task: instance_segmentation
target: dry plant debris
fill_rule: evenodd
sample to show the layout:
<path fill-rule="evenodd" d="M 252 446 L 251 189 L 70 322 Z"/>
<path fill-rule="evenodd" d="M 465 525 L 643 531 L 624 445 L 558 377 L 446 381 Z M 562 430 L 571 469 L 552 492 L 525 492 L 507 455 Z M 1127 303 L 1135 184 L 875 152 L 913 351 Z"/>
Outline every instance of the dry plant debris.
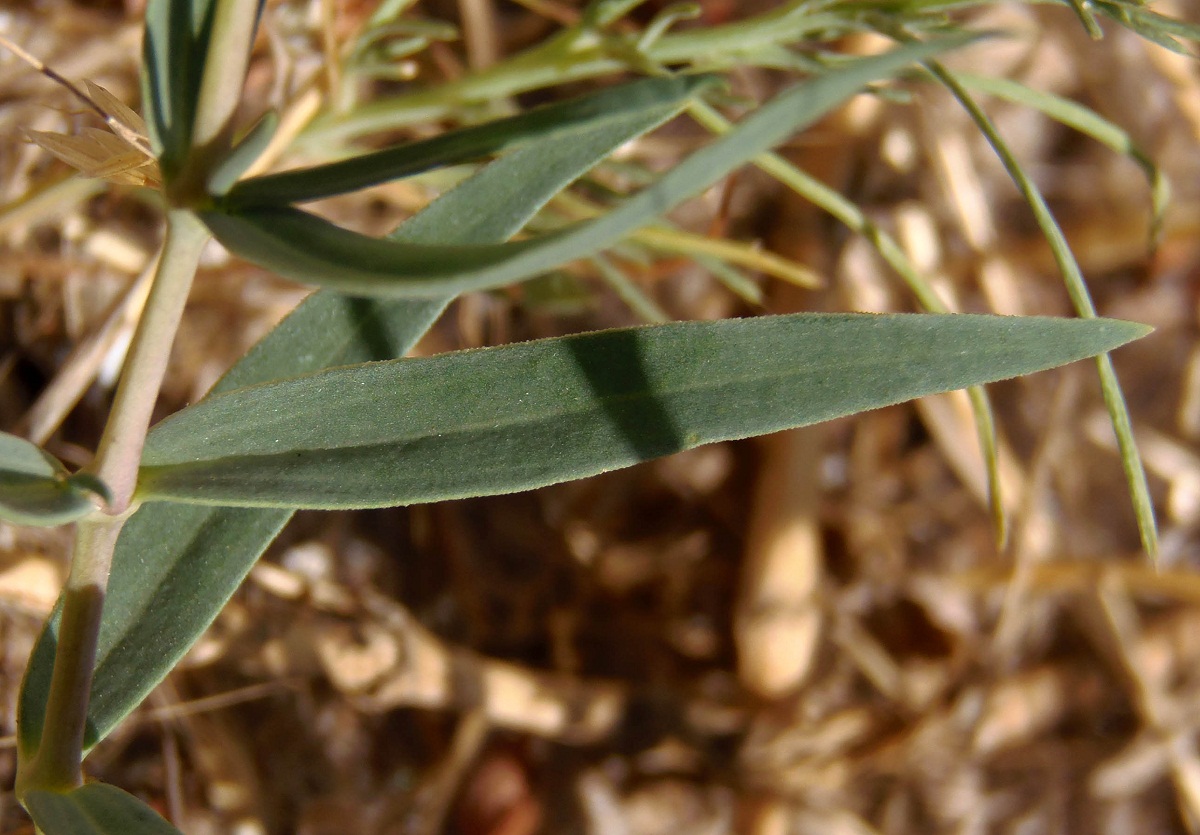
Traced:
<path fill-rule="evenodd" d="M 89 760 L 91 773 L 140 792 L 189 833 L 460 833 L 464 835 L 731 833 L 758 835 L 960 833 L 1200 833 L 1200 227 L 1200 68 L 1122 31 L 1093 43 L 1066 10 L 1005 6 L 974 22 L 1024 31 L 1025 37 L 968 49 L 955 62 L 1084 102 L 1127 129 L 1173 180 L 1175 197 L 1157 249 L 1147 248 L 1148 198 L 1136 167 L 1022 107 L 989 100 L 987 108 L 1049 196 L 1105 314 L 1154 324 L 1157 335 L 1117 355 L 1158 501 L 1164 548 L 1160 571 L 1145 564 L 1091 369 L 1079 366 L 992 388 L 1003 431 L 1003 481 L 1015 527 L 1007 550 L 994 548 L 981 464 L 965 399 L 952 395 L 753 443 L 725 445 L 531 494 L 350 515 L 302 514 L 167 685 Z M 0 422 L 73 461 L 94 442 L 117 364 L 142 300 L 157 216 L 136 191 L 79 179 L 25 134 L 95 129 L 70 97 L 0 53 Z M 949 97 L 925 88 L 912 106 L 862 97 L 787 148 L 788 159 L 848 196 L 895 238 L 957 310 L 1065 314 L 1069 309 L 1046 248 L 994 156 Z M 914 304 L 869 246 L 759 172 L 746 171 L 674 218 L 689 233 L 764 247 L 825 279 L 818 291 L 763 277 L 764 309 L 910 310 Z M 195 399 L 303 293 L 215 252 L 197 283 L 160 405 L 164 414 Z M 0 9 L 0 31 L 71 79 L 88 79 L 124 102 L 135 102 L 139 5 L 45 0 Z M 274 1 L 249 92 L 302 126 L 328 89 L 342 90 L 335 56 L 373 3 Z M 419 349 L 429 352 L 637 321 L 598 276 L 584 270 L 520 292 L 463 298 Z M 422 17 L 459 21 L 466 36 L 413 57 L 403 71 L 429 83 L 485 66 L 574 19 L 576 7 L 555 0 L 419 2 Z M 0 699 L 10 735 L 18 676 L 62 578 L 63 534 L 0 526 Z M 614 267 L 671 317 L 701 318 L 753 310 L 690 260 L 617 258 Z M 327 203 L 324 210 L 364 229 L 385 230 L 429 196 L 406 183 Z M 685 120 L 628 150 L 629 161 L 656 168 L 703 135 Z M 763 99 L 779 80 L 749 70 L 733 74 L 738 93 Z M 0 808 L 0 833 L 32 832 L 10 795 Z M 704 23 L 733 18 L 760 4 L 702 3 Z M 16 755 L 0 749 L 0 773 L 10 786 Z M 1164 12 L 1196 18 L 1195 5 L 1161 3 Z"/>

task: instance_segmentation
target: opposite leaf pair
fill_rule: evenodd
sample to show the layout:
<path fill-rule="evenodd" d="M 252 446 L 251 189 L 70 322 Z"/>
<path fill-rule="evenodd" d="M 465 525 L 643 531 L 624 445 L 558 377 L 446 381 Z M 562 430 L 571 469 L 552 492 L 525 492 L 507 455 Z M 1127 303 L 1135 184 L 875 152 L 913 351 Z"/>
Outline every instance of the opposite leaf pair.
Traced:
<path fill-rule="evenodd" d="M 148 8 L 145 84 L 150 130 L 175 211 L 193 211 L 230 249 L 287 276 L 371 299 L 321 292 L 308 299 L 228 373 L 208 398 L 161 423 L 147 436 L 134 495 L 142 504 L 119 529 L 93 654 L 80 751 L 97 744 L 160 681 L 208 626 L 295 508 L 374 507 L 506 492 L 578 478 L 706 443 L 777 431 L 937 392 L 1037 371 L 1110 349 L 1146 332 L 1142 326 L 1119 322 L 961 316 L 797 315 L 619 330 L 423 359 L 401 359 L 456 293 L 511 284 L 610 245 L 809 124 L 861 89 L 963 40 L 904 46 L 881 56 L 854 61 L 789 91 L 606 215 L 541 237 L 505 244 L 556 194 L 620 146 L 673 116 L 710 82 L 703 77 L 655 79 L 355 162 L 230 184 L 257 139 L 235 144 L 221 122 L 197 133 L 212 56 L 220 52 L 223 15 L 259 6 L 236 0 L 168 0 Z M 296 209 L 290 204 L 498 151 L 508 151 L 383 240 L 363 238 Z M 170 826 L 129 796 L 109 787 L 45 781 L 35 768 L 21 789 L 24 803 L 47 834 L 170 832 Z M 20 695 L 19 743 L 23 764 L 36 763 L 49 730 L 70 719 L 49 709 L 59 651 L 80 643 L 56 614 L 35 649 Z M 39 451 L 5 440 L 23 462 L 14 469 L 58 490 L 52 510 L 63 520 L 87 512 L 96 483 L 63 473 Z"/>

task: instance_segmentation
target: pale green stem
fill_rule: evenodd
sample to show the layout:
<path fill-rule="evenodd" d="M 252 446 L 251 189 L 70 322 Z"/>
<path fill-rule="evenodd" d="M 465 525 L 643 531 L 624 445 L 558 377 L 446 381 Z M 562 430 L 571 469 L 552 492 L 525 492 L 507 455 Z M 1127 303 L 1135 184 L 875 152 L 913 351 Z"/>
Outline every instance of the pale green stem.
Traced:
<path fill-rule="evenodd" d="M 119 534 L 133 502 L 141 454 L 170 353 L 203 246 L 210 234 L 186 207 L 208 200 L 207 180 L 213 161 L 223 158 L 231 145 L 232 125 L 249 58 L 259 0 L 218 0 L 193 127 L 193 145 L 183 171 L 170 185 L 168 199 L 176 208 L 168 212 L 166 234 L 154 281 L 127 356 L 108 421 L 90 471 L 108 486 L 112 497 L 106 513 L 79 522 L 70 570 L 64 591 L 57 646 L 40 739 L 35 752 L 23 751 L 18 771 L 18 797 L 33 789 L 66 790 L 81 785 L 88 708 L 110 568 Z"/>
<path fill-rule="evenodd" d="M 209 237 L 206 229 L 188 212 L 177 210 L 169 212 L 167 230 L 154 284 L 132 342 L 112 408 L 92 471 L 109 486 L 113 499 L 106 515 L 99 514 L 78 523 L 69 576 L 64 591 L 58 641 L 41 736 L 36 753 L 19 767 L 18 796 L 30 789 L 65 790 L 82 784 L 81 768 L 92 676 L 96 660 L 103 605 L 115 546 L 133 497 L 141 453 L 170 352 L 203 245 Z"/>
<path fill-rule="evenodd" d="M 446 117 L 465 104 L 498 100 L 533 90 L 626 71 L 637 56 L 632 38 L 596 32 L 581 25 L 566 29 L 550 39 L 480 73 L 469 74 L 456 81 L 365 104 L 346 114 L 329 115 L 313 123 L 299 139 L 306 148 L 321 147 L 409 124 Z M 712 70 L 742 65 L 757 50 L 803 40 L 820 32 L 845 31 L 851 25 L 836 13 L 808 14 L 801 3 L 793 2 L 763 14 L 721 26 L 700 28 L 662 36 L 649 47 L 642 61 L 661 66 L 697 63 L 696 69 Z M 599 21 L 602 26 L 613 12 L 624 13 L 626 5 L 637 5 L 623 1 L 606 8 Z"/>
<path fill-rule="evenodd" d="M 672 317 L 639 288 L 626 274 L 603 255 L 597 255 L 591 259 L 603 278 L 629 308 L 646 322 L 655 323 L 664 323 L 672 321 Z"/>
<path fill-rule="evenodd" d="M 1103 32 L 1094 16 L 1084 0 L 1070 0 L 1070 3 L 1077 16 L 1087 32 L 1093 40 L 1099 40 L 1103 38 Z"/>
<path fill-rule="evenodd" d="M 112 495 L 109 513 L 123 514 L 131 502 L 136 484 L 138 463 L 173 341 L 184 308 L 201 250 L 210 235 L 196 217 L 187 211 L 174 210 L 168 213 L 167 231 L 155 279 L 127 357 L 110 416 L 91 470 L 107 485 Z"/>
<path fill-rule="evenodd" d="M 32 759 L 20 763 L 16 791 L 19 799 L 29 789 L 66 791 L 82 785 L 81 765 L 91 684 L 95 664 L 105 585 L 112 556 L 124 518 L 99 515 L 78 522 L 70 572 L 62 594 L 63 606 L 50 689 L 48 694 L 41 740 Z"/>

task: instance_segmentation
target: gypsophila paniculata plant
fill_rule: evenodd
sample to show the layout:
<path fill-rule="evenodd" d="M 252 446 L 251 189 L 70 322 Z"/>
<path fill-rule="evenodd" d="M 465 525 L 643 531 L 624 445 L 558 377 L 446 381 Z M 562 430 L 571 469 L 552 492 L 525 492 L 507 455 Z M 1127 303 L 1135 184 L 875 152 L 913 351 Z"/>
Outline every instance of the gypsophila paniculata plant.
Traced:
<path fill-rule="evenodd" d="M 1154 527 L 1123 404 L 1105 352 L 1147 333 L 1140 324 L 1096 318 L 1078 269 L 1039 193 L 970 95 L 974 89 L 1034 107 L 1143 163 L 1160 213 L 1166 185 L 1121 131 L 1080 106 L 1002 80 L 952 73 L 937 57 L 970 41 L 944 14 L 961 3 L 793 2 L 726 26 L 671 31 L 695 9 L 675 6 L 634 34 L 618 25 L 637 0 L 594 0 L 577 23 L 516 57 L 443 86 L 360 105 L 342 98 L 342 117 L 318 119 L 296 142 L 338 141 L 445 115 L 449 108 L 586 78 L 631 72 L 636 80 L 429 139 L 284 173 L 245 176 L 271 143 L 280 121 L 270 112 L 249 125 L 235 119 L 262 5 L 261 0 L 149 0 L 144 31 L 141 117 L 96 86 L 74 90 L 102 115 L 111 131 L 71 138 L 39 133 L 31 138 L 91 176 L 162 191 L 167 227 L 158 266 L 93 463 L 76 472 L 22 437 L 0 434 L 0 518 L 22 525 L 74 525 L 75 544 L 62 596 L 31 657 L 20 696 L 18 798 L 46 835 L 176 833 L 177 829 L 118 787 L 84 780 L 83 759 L 167 674 L 215 617 L 295 510 L 377 508 L 518 491 L 584 477 L 712 442 L 758 435 L 1097 357 L 1133 489 L 1147 551 L 1154 549 Z M 414 359 L 402 358 L 458 294 L 501 288 L 611 247 L 751 161 L 870 239 L 931 313 L 907 315 L 803 314 L 708 322 L 674 322 Z M 894 242 L 848 202 L 770 151 L 868 87 L 881 90 L 901 76 L 940 83 L 960 99 L 1005 163 L 1050 240 L 1081 319 L 950 315 Z M 202 248 L 212 237 L 244 260 L 319 289 L 233 367 L 204 399 L 151 427 L 151 415 Z M 714 140 L 614 207 L 567 225 L 512 240 L 546 204 L 618 148 L 685 111 L 715 134 Z M 488 162 L 387 236 L 375 239 L 340 227 L 301 208 L 301 204 L 448 166 Z M 723 118 L 721 71 L 747 63 L 790 71 L 803 79 L 735 124 Z M 1133 2 L 1069 3 L 1093 33 L 1097 13 L 1175 50 L 1198 32 Z M 386 77 L 403 55 L 367 29 L 345 61 L 358 76 Z M 843 57 L 818 46 L 861 30 L 887 34 L 893 47 L 873 57 Z M 981 390 L 972 390 L 984 448 L 991 442 L 990 413 Z M 410 52 L 448 34 L 426 28 L 403 41 Z"/>

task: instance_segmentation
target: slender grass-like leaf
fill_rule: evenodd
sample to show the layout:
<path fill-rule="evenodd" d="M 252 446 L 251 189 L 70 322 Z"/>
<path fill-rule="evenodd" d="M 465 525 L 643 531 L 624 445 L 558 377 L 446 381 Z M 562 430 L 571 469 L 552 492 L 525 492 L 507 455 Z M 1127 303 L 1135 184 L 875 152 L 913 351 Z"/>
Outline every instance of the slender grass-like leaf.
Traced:
<path fill-rule="evenodd" d="M 926 395 L 1029 373 L 1100 353 L 1146 333 L 1146 327 L 1128 322 L 949 315 L 800 314 L 752 319 L 681 323 L 602 332 L 501 347 L 337 369 L 210 398 L 163 421 L 148 435 L 139 487 L 146 498 L 230 505 L 336 508 L 380 507 L 511 492 L 584 477 L 704 444 L 798 427 Z"/>
<path fill-rule="evenodd" d="M 764 301 L 763 289 L 753 280 L 732 265 L 712 256 L 704 254 L 692 255 L 692 260 L 709 272 L 732 293 L 749 305 L 756 308 L 762 306 Z"/>
<path fill-rule="evenodd" d="M 216 237 L 230 250 L 285 277 L 357 295 L 418 298 L 492 288 L 522 280 L 575 259 L 592 255 L 697 193 L 817 119 L 870 82 L 889 77 L 910 64 L 971 40 L 967 38 L 948 38 L 940 41 L 905 45 L 882 55 L 858 60 L 783 93 L 742 122 L 737 129 L 690 156 L 650 186 L 601 217 L 535 238 L 506 244 L 468 246 L 408 245 L 358 234 L 291 207 L 249 207 L 229 212 L 202 212 L 200 216 Z"/>
<path fill-rule="evenodd" d="M 667 323 L 673 318 L 668 314 L 619 268 L 601 254 L 590 259 L 602 278 L 622 301 L 646 323 Z"/>
<path fill-rule="evenodd" d="M 300 140 L 306 144 L 322 145 L 422 121 L 444 118 L 466 105 L 514 96 L 525 92 L 640 69 L 646 65 L 690 68 L 694 71 L 722 70 L 758 64 L 760 59 L 773 66 L 778 44 L 800 43 L 810 38 L 830 38 L 865 28 L 854 10 L 843 13 L 838 3 L 832 8 L 814 9 L 808 0 L 791 0 L 762 13 L 717 26 L 697 27 L 662 36 L 642 54 L 635 48 L 638 35 L 615 32 L 601 33 L 596 25 L 585 21 L 480 73 L 473 73 L 455 81 L 373 101 L 344 114 L 330 114 L 314 123 Z"/>
<path fill-rule="evenodd" d="M 936 61 L 929 61 L 926 66 L 959 101 L 988 141 L 1032 211 L 1035 220 L 1053 254 L 1072 304 L 1081 317 L 1095 317 L 1097 313 L 1081 270 L 1058 223 L 1036 184 L 1020 164 L 992 121 L 951 73 Z M 1143 548 L 1151 560 L 1157 560 L 1159 541 L 1156 521 L 1145 472 L 1133 433 L 1129 411 L 1111 359 L 1106 353 L 1096 358 L 1103 397 L 1117 440 Z"/>
<path fill-rule="evenodd" d="M 279 115 L 272 110 L 260 117 L 232 149 L 226 158 L 216 165 L 210 173 L 207 185 L 210 193 L 214 195 L 222 195 L 228 192 L 242 175 L 258 159 L 268 146 L 274 136 L 279 124 Z"/>
<path fill-rule="evenodd" d="M 1071 5 L 1084 28 L 1092 39 L 1097 40 L 1103 38 L 1103 33 L 1099 25 L 1091 11 L 1087 6 L 1084 0 L 1070 0 Z"/>
<path fill-rule="evenodd" d="M 183 162 L 190 146 L 192 129 L 215 0 L 149 0 L 146 8 L 143 47 L 142 93 L 145 122 L 152 147 L 158 155 L 164 176 L 172 175 Z"/>
<path fill-rule="evenodd" d="M 1062 124 L 1088 136 L 1117 153 L 1127 156 L 1143 170 L 1151 188 L 1151 240 L 1157 238 L 1171 195 L 1170 181 L 1155 163 L 1134 141 L 1128 132 L 1084 105 L 1047 92 L 1036 90 L 1018 82 L 1007 79 L 954 71 L 953 76 L 966 86 L 1013 103 L 1036 109 Z"/>
<path fill-rule="evenodd" d="M 143 505 L 127 522 L 118 542 L 110 580 L 88 714 L 87 742 L 89 746 L 106 736 L 172 668 L 213 619 L 292 513 L 286 510 L 206 507 L 156 502 Z M 438 240 L 474 243 L 505 239 L 518 231 L 553 195 L 624 143 L 659 124 L 666 116 L 656 111 L 622 124 L 606 124 L 569 142 L 537 142 L 491 163 L 401 226 L 392 237 L 411 242 Z M 220 380 L 213 394 L 331 367 L 403 356 L 436 318 L 450 299 L 384 302 L 347 298 L 325 290 L 309 297 Z M 18 727 L 22 749 L 32 750 L 40 738 L 59 625 L 55 617 L 43 632 L 32 657 L 21 689 Z"/>
<path fill-rule="evenodd" d="M 40 831 L 46 835 L 181 835 L 179 831 L 145 803 L 128 793 L 112 785 L 96 782 L 62 793 L 38 790 L 26 792 L 23 802 Z"/>
<path fill-rule="evenodd" d="M 604 122 L 614 122 L 661 109 L 665 114 L 678 112 L 688 98 L 718 81 L 715 76 L 681 76 L 665 78 L 646 78 L 480 125 L 456 130 L 422 141 L 409 143 L 333 163 L 247 179 L 233 187 L 224 202 L 231 207 L 288 204 L 315 200 L 361 189 L 444 166 L 474 161 L 518 147 L 535 140 L 557 138 L 566 142 L 582 132 L 597 130 Z"/>
<path fill-rule="evenodd" d="M 1194 42 L 1200 39 L 1200 25 L 1165 16 L 1146 8 L 1142 2 L 1133 3 L 1110 0 L 1092 0 L 1092 7 L 1144 38 L 1179 54 L 1190 57 L 1195 57 L 1177 38 L 1182 38 Z"/>
<path fill-rule="evenodd" d="M 879 3 L 790 1 L 776 5 L 759 15 L 747 16 L 727 24 L 691 28 L 663 36 L 641 54 L 632 45 L 638 35 L 610 32 L 601 37 L 587 21 L 479 73 L 472 73 L 445 84 L 413 89 L 372 101 L 345 113 L 330 113 L 315 121 L 300 140 L 306 147 L 319 148 L 411 124 L 452 116 L 464 106 L 505 98 L 539 89 L 644 68 L 647 64 L 713 71 L 752 66 L 802 69 L 815 63 L 800 53 L 787 54 L 789 45 L 832 41 L 841 36 L 871 30 L 880 19 L 916 31 L 936 32 L 947 25 L 949 14 L 992 5 L 981 0 L 889 4 L 884 10 Z M 1195 41 L 1196 24 L 1156 15 L 1132 3 L 1124 5 L 1125 11 L 1111 9 L 1118 4 L 1094 2 L 1092 8 L 1125 24 L 1122 13 L 1147 30 L 1156 29 L 1155 40 L 1170 34 Z M 1068 0 L 1037 0 L 1038 4 L 1068 6 Z M 1180 51 L 1182 46 L 1172 38 L 1170 48 Z"/>
<path fill-rule="evenodd" d="M 0 519 L 18 524 L 38 526 L 56 526 L 71 522 L 96 511 L 96 500 L 108 500 L 108 492 L 98 480 L 84 475 L 71 476 L 59 461 L 27 440 L 7 433 L 0 433 Z"/>
<path fill-rule="evenodd" d="M 925 311 L 939 313 L 949 310 L 930 282 L 920 271 L 893 237 L 873 221 L 852 201 L 811 175 L 806 173 L 775 153 L 758 155 L 754 161 L 755 165 L 803 198 L 810 201 L 869 242 L 882 259 L 903 280 Z M 1007 536 L 1007 524 L 1001 492 L 994 417 L 986 393 L 980 387 L 971 387 L 968 392 L 986 471 L 990 508 L 998 542 L 1002 546 Z M 689 107 L 689 114 L 707 128 L 718 134 L 728 133 L 733 128 L 721 115 L 702 101 Z"/>

